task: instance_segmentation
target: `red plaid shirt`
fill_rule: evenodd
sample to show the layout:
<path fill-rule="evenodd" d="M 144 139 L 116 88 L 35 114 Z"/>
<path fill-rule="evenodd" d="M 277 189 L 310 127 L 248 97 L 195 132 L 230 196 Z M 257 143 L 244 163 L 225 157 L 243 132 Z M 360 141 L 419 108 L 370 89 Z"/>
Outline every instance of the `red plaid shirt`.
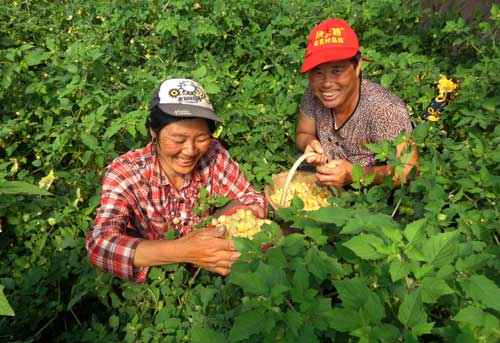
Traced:
<path fill-rule="evenodd" d="M 225 148 L 217 141 L 213 140 L 208 151 L 190 175 L 186 175 L 182 188 L 179 192 L 161 171 L 154 147 L 151 143 L 144 148 L 129 152 L 117 158 L 109 165 L 102 184 L 101 201 L 92 230 L 87 234 L 86 246 L 91 263 L 96 267 L 112 273 L 118 277 L 139 282 L 145 281 L 148 267 L 139 268 L 133 266 L 133 259 L 136 247 L 142 239 L 160 240 L 169 228 L 173 228 L 182 235 L 189 233 L 195 224 L 200 222 L 212 209 L 201 216 L 194 214 L 193 210 L 198 202 L 201 188 L 206 188 L 209 194 L 236 199 L 246 205 L 259 205 L 267 211 L 268 201 L 263 195 L 253 189 Z"/>

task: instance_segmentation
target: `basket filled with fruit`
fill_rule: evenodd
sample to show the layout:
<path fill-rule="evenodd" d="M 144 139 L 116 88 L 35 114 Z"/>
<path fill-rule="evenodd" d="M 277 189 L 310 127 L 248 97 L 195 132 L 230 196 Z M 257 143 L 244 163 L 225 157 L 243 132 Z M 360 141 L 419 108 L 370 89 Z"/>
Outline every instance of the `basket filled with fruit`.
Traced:
<path fill-rule="evenodd" d="M 296 171 L 301 162 L 311 155 L 309 154 L 304 154 L 297 160 L 289 172 L 285 172 L 277 174 L 272 177 L 273 181 L 273 185 L 265 185 L 264 192 L 274 210 L 281 208 L 290 206 L 291 201 L 296 194 L 304 202 L 304 210 L 309 211 L 314 211 L 329 204 L 327 199 L 333 195 L 329 187 L 321 184 L 317 180 L 314 172 Z"/>

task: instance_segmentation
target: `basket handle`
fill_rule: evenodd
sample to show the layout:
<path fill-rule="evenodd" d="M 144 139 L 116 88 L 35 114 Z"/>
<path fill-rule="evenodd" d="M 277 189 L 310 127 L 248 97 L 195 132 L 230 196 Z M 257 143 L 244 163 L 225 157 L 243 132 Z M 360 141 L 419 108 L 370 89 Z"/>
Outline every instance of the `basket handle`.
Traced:
<path fill-rule="evenodd" d="M 286 197 L 288 190 L 289 185 L 297 169 L 304 160 L 317 154 L 314 152 L 310 152 L 304 154 L 297 159 L 288 173 L 286 181 L 284 187 L 282 195 L 280 200 L 279 207 L 283 207 L 286 199 Z"/>

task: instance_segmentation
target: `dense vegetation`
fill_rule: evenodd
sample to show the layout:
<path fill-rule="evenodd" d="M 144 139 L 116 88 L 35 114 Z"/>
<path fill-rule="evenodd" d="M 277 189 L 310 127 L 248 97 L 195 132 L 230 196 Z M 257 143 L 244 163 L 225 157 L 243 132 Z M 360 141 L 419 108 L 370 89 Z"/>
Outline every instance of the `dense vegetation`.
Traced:
<path fill-rule="evenodd" d="M 410 0 L 266 1 L 178 0 L 124 1 L 0 1 L 0 195 L 0 342 L 398 342 L 492 342 L 500 340 L 500 256 L 499 241 L 500 147 L 499 46 L 500 6 L 494 5 L 486 16 L 465 21 L 454 9 L 438 14 Z M 99 202 L 100 182 L 107 162 L 129 149 L 143 146 L 149 139 L 144 125 L 151 93 L 162 78 L 191 77 L 204 85 L 224 123 L 220 137 L 256 188 L 262 190 L 273 174 L 289 169 L 295 158 L 294 127 L 301 96 L 308 79 L 300 73 L 307 35 L 314 25 L 329 17 L 345 17 L 359 34 L 364 54 L 374 60 L 364 65 L 365 76 L 386 86 L 404 99 L 411 111 L 421 163 L 421 175 L 409 185 L 393 192 L 389 186 L 362 187 L 363 181 L 321 211 L 305 214 L 297 200 L 290 209 L 271 214 L 274 223 L 252 241 L 236 240 L 246 262 L 238 262 L 227 279 L 178 264 L 151 270 L 146 284 L 134 284 L 117 279 L 90 267 L 83 244 Z M 434 95 L 441 74 L 462 80 L 458 98 L 436 122 L 424 121 L 423 114 Z M 270 241 L 285 223 L 295 230 L 264 253 L 260 243 Z M 374 147 L 380 157 L 398 165 L 392 144 Z"/>

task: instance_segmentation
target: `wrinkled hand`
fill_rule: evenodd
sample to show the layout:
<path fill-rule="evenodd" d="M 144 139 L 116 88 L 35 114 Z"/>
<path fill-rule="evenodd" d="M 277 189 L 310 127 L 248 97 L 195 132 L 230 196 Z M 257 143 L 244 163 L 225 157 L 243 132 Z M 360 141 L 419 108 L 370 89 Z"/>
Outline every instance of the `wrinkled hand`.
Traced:
<path fill-rule="evenodd" d="M 325 164 L 328 160 L 320 143 L 318 140 L 312 140 L 306 147 L 304 151 L 304 154 L 311 152 L 315 152 L 317 154 L 315 155 L 310 157 L 306 159 L 306 162 L 312 165 L 319 166 Z"/>
<path fill-rule="evenodd" d="M 209 227 L 196 230 L 179 239 L 183 244 L 184 249 L 185 261 L 199 266 L 211 272 L 217 273 L 224 276 L 229 274 L 231 266 L 241 254 L 235 250 L 233 241 L 229 240 L 223 239 L 226 229 L 223 225 L 220 227 Z"/>
<path fill-rule="evenodd" d="M 319 181 L 324 184 L 337 187 L 341 187 L 352 183 L 352 172 L 353 164 L 345 160 L 332 160 L 328 164 L 316 167 L 316 175 Z"/>

